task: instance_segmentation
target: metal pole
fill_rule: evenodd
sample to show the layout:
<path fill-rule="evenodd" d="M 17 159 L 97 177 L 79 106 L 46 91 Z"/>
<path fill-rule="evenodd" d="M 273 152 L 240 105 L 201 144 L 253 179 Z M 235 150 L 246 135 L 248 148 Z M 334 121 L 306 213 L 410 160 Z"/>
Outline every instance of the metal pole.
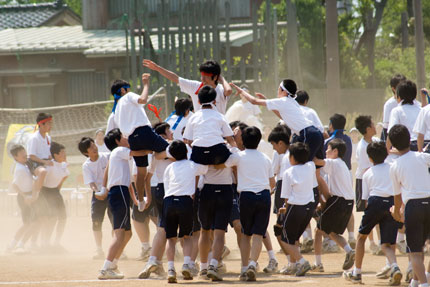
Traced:
<path fill-rule="evenodd" d="M 418 87 L 420 89 L 425 87 L 425 80 L 426 82 L 425 73 L 424 49 L 424 35 L 423 30 L 422 9 L 421 0 L 414 0 L 415 27 L 415 31 L 416 53 L 417 81 Z"/>

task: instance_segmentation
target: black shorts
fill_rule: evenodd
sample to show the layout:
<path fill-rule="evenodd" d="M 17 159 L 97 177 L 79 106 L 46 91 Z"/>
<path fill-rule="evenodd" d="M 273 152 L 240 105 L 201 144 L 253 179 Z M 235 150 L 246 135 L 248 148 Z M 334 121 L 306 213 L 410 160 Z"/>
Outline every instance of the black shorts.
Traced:
<path fill-rule="evenodd" d="M 164 184 L 160 182 L 154 190 L 153 197 L 152 199 L 155 205 L 155 209 L 157 210 L 158 216 L 158 226 L 160 227 L 164 227 L 164 225 L 161 225 L 162 223 L 163 206 L 164 194 Z"/>
<path fill-rule="evenodd" d="M 135 129 L 133 133 L 128 137 L 128 141 L 130 146 L 130 149 L 134 151 L 145 150 L 150 150 L 156 152 L 160 152 L 165 151 L 168 146 L 168 144 L 160 135 L 156 134 L 150 126 L 143 126 Z M 137 167 L 144 167 L 148 166 L 148 156 L 140 156 L 138 157 L 134 157 L 135 162 Z"/>
<path fill-rule="evenodd" d="M 425 242 L 429 236 L 430 232 L 430 196 L 429 198 L 417 199 L 412 199 L 407 202 L 405 209 L 405 222 L 406 232 L 407 252 L 423 252 L 423 249 Z"/>
<path fill-rule="evenodd" d="M 306 143 L 308 145 L 310 152 L 309 161 L 311 161 L 316 157 L 319 159 L 323 159 L 325 158 L 324 147 L 324 138 L 322 134 L 317 128 L 313 126 L 310 126 L 306 128 L 301 130 L 299 136 L 294 137 L 295 141 L 300 142 Z"/>
<path fill-rule="evenodd" d="M 198 212 L 199 220 L 201 224 L 201 228 L 205 230 L 216 229 L 222 230 L 226 230 L 228 225 L 232 209 L 233 201 L 233 191 L 231 185 L 219 185 L 205 184 L 200 192 L 200 198 Z"/>
<path fill-rule="evenodd" d="M 313 215 L 315 206 L 313 202 L 309 202 L 308 204 L 304 205 L 288 205 L 288 206 L 283 224 L 282 234 L 281 239 L 288 244 L 293 245 L 298 241 L 303 233 L 306 229 Z"/>
<path fill-rule="evenodd" d="M 46 215 L 52 218 L 53 217 L 59 220 L 63 220 L 66 219 L 66 210 L 63 198 L 58 188 L 48 188 L 43 186 L 41 190 L 40 195 L 44 197 L 47 205 L 47 208 Z"/>
<path fill-rule="evenodd" d="M 229 222 L 231 227 L 234 227 L 233 222 L 237 220 L 240 220 L 239 198 L 239 194 L 237 191 L 237 185 L 235 184 L 232 185 L 233 191 L 233 196 L 232 207 Z"/>
<path fill-rule="evenodd" d="M 192 236 L 193 226 L 193 199 L 189 196 L 171 196 L 164 198 L 163 211 L 163 220 L 165 224 L 166 239 L 172 238 L 176 238 L 178 235 L 178 226 L 179 228 L 179 237 Z"/>
<path fill-rule="evenodd" d="M 19 208 L 20 208 L 23 224 L 29 224 L 35 221 L 36 215 L 35 211 L 33 207 L 33 203 L 28 205 L 25 201 L 25 197 L 31 197 L 32 193 L 33 192 L 25 192 L 23 195 L 19 193 L 17 196 L 17 200 Z"/>
<path fill-rule="evenodd" d="M 108 201 L 107 199 L 103 200 L 98 200 L 93 193 L 91 204 L 91 217 L 93 225 L 93 231 L 100 231 L 102 227 L 102 225 L 106 211 L 107 210 L 108 217 L 111 224 L 112 224 L 113 220 L 111 210 L 107 207 L 109 206 Z"/>
<path fill-rule="evenodd" d="M 318 188 L 319 187 L 315 187 L 313 188 L 314 198 L 314 202 L 315 208 L 318 206 L 320 198 L 320 194 Z"/>
<path fill-rule="evenodd" d="M 138 210 L 138 206 L 136 206 L 133 202 L 133 206 L 132 208 L 133 212 L 132 215 L 132 219 L 138 222 L 143 223 L 147 220 L 148 217 L 153 216 L 158 213 L 153 211 L 156 210 L 154 197 L 155 193 L 155 191 L 157 187 L 151 187 L 151 191 L 152 199 L 150 204 L 148 208 L 141 212 Z"/>
<path fill-rule="evenodd" d="M 381 244 L 387 243 L 390 244 L 395 244 L 398 230 L 401 224 L 393 219 L 390 210 L 394 203 L 393 197 L 385 197 L 371 196 L 368 200 L 367 207 L 364 212 L 359 230 L 360 234 L 368 235 L 378 223 L 380 227 L 381 240 Z"/>
<path fill-rule="evenodd" d="M 204 147 L 192 146 L 192 153 L 190 159 L 196 163 L 204 165 L 213 165 L 225 163 L 231 153 L 225 144 L 221 143 L 213 146 L 208 147 Z"/>
<path fill-rule="evenodd" d="M 114 186 L 109 189 L 108 198 L 109 206 L 111 210 L 113 217 L 113 230 L 120 229 L 131 230 L 130 215 L 130 197 L 129 190 L 127 186 Z"/>
<path fill-rule="evenodd" d="M 284 206 L 285 200 L 279 196 L 281 196 L 282 182 L 282 180 L 278 180 L 276 183 L 274 200 L 273 213 L 276 214 L 277 214 L 280 208 Z"/>
<path fill-rule="evenodd" d="M 243 191 L 240 194 L 239 202 L 240 212 L 240 220 L 242 227 L 242 233 L 248 236 L 252 236 L 254 234 L 258 235 L 265 236 L 269 222 L 270 217 L 270 213 L 271 199 L 269 190 L 264 190 L 258 193 Z"/>
<path fill-rule="evenodd" d="M 356 210 L 357 212 L 361 212 L 365 210 L 366 206 L 365 200 L 364 202 L 362 199 L 362 179 L 356 179 L 356 186 L 355 190 L 356 198 L 355 197 L 356 203 Z"/>
<path fill-rule="evenodd" d="M 201 227 L 201 224 L 199 218 L 199 214 L 200 194 L 200 190 L 197 188 L 194 195 L 193 206 L 193 232 L 197 232 L 200 231 Z"/>
<path fill-rule="evenodd" d="M 346 200 L 345 198 L 336 196 L 331 196 L 327 201 L 324 209 L 321 214 L 317 223 L 317 228 L 323 231 L 327 234 L 334 233 L 339 234 L 343 234 L 347 226 L 353 210 L 354 200 Z"/>

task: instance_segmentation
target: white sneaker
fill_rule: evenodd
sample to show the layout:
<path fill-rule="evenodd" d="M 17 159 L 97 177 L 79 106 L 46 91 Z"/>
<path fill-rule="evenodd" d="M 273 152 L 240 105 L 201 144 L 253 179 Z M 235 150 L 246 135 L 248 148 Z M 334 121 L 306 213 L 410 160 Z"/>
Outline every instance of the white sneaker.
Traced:
<path fill-rule="evenodd" d="M 226 246 L 225 247 L 224 245 L 223 250 L 221 257 L 221 260 L 226 258 L 230 253 L 230 249 Z"/>
<path fill-rule="evenodd" d="M 278 269 L 278 262 L 274 259 L 270 259 L 268 264 L 263 270 L 264 273 L 273 274 L 271 273 L 276 273 Z"/>
<path fill-rule="evenodd" d="M 158 271 L 159 265 L 155 262 L 148 262 L 145 266 L 143 270 L 139 273 L 138 278 L 141 279 L 145 279 L 149 278 L 151 273 L 156 272 Z"/>
<path fill-rule="evenodd" d="M 91 258 L 95 260 L 100 260 L 105 258 L 105 254 L 104 254 L 103 250 L 99 249 L 97 250 L 96 251 L 93 257 Z"/>
<path fill-rule="evenodd" d="M 151 247 L 147 248 L 141 247 L 141 251 L 139 257 L 136 259 L 139 261 L 144 261 L 148 260 L 148 259 L 150 255 Z"/>
<path fill-rule="evenodd" d="M 401 240 L 403 241 L 397 242 L 396 246 L 400 253 L 405 254 L 407 253 L 407 245 L 405 240 Z"/>
<path fill-rule="evenodd" d="M 119 274 L 114 271 L 116 270 L 112 270 L 111 269 L 107 270 L 100 270 L 99 272 L 98 279 L 100 280 L 117 279 L 123 279 L 124 277 L 124 275 L 123 274 Z"/>
<path fill-rule="evenodd" d="M 376 274 L 376 278 L 379 279 L 388 279 L 389 277 L 390 272 L 391 268 L 390 266 L 386 265 L 381 269 L 381 271 Z"/>
<path fill-rule="evenodd" d="M 324 272 L 324 268 L 322 263 L 320 264 L 313 264 L 311 267 L 311 271 L 315 272 L 319 272 L 323 273 Z"/>
<path fill-rule="evenodd" d="M 219 263 L 217 269 L 216 267 L 217 271 L 221 274 L 223 274 L 227 273 L 227 269 L 226 264 L 222 261 L 220 262 Z M 208 270 L 209 272 L 209 269 Z"/>

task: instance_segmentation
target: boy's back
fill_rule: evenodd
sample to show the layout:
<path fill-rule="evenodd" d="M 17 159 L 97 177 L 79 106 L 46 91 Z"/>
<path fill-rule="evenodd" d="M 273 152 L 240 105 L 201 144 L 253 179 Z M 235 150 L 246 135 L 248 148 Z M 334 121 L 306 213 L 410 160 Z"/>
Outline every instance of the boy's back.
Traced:
<path fill-rule="evenodd" d="M 314 162 L 308 162 L 305 164 L 301 164 L 292 166 L 285 171 L 283 177 L 282 190 L 281 194 L 281 198 L 287 198 L 289 204 L 298 205 L 304 205 L 310 202 L 314 202 L 314 196 L 313 189 L 315 180 L 315 172 L 316 168 Z"/>
<path fill-rule="evenodd" d="M 122 133 L 127 137 L 132 134 L 137 127 L 145 126 L 149 126 L 151 125 L 142 104 L 139 104 L 138 101 L 140 97 L 139 95 L 132 92 L 130 92 L 120 98 L 118 102 L 117 107 L 115 113 L 115 122 Z"/>
<path fill-rule="evenodd" d="M 67 177 L 70 173 L 67 167 L 67 163 L 65 162 L 60 163 L 54 160 L 52 160 L 53 164 L 52 166 L 48 166 L 47 169 L 47 173 L 43 186 L 50 188 L 54 188 L 58 187 L 64 178 Z"/>
<path fill-rule="evenodd" d="M 179 160 L 181 161 L 176 161 L 168 165 L 164 173 L 165 198 L 169 196 L 182 196 L 187 195 L 192 196 L 195 192 L 195 177 L 206 173 L 208 169 L 208 166 L 197 164 L 192 161 L 188 160 Z"/>
<path fill-rule="evenodd" d="M 362 190 L 362 199 L 367 201 L 369 197 L 373 196 L 386 197 L 394 196 L 392 182 L 390 178 L 390 164 L 386 163 L 383 163 L 372 166 L 363 174 Z"/>

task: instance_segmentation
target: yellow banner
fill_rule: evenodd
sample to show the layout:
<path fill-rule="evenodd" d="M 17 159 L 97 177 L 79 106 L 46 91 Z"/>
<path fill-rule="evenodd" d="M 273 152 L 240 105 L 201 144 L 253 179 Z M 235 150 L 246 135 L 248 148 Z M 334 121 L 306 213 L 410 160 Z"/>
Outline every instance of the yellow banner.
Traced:
<path fill-rule="evenodd" d="M 34 131 L 35 125 L 27 124 L 10 124 L 9 127 L 7 136 L 5 142 L 3 155 L 2 170 L 2 180 L 10 182 L 12 179 L 15 163 L 12 156 L 11 157 L 10 151 L 11 147 L 17 144 L 23 145 L 26 149 L 27 142 L 29 138 Z"/>

